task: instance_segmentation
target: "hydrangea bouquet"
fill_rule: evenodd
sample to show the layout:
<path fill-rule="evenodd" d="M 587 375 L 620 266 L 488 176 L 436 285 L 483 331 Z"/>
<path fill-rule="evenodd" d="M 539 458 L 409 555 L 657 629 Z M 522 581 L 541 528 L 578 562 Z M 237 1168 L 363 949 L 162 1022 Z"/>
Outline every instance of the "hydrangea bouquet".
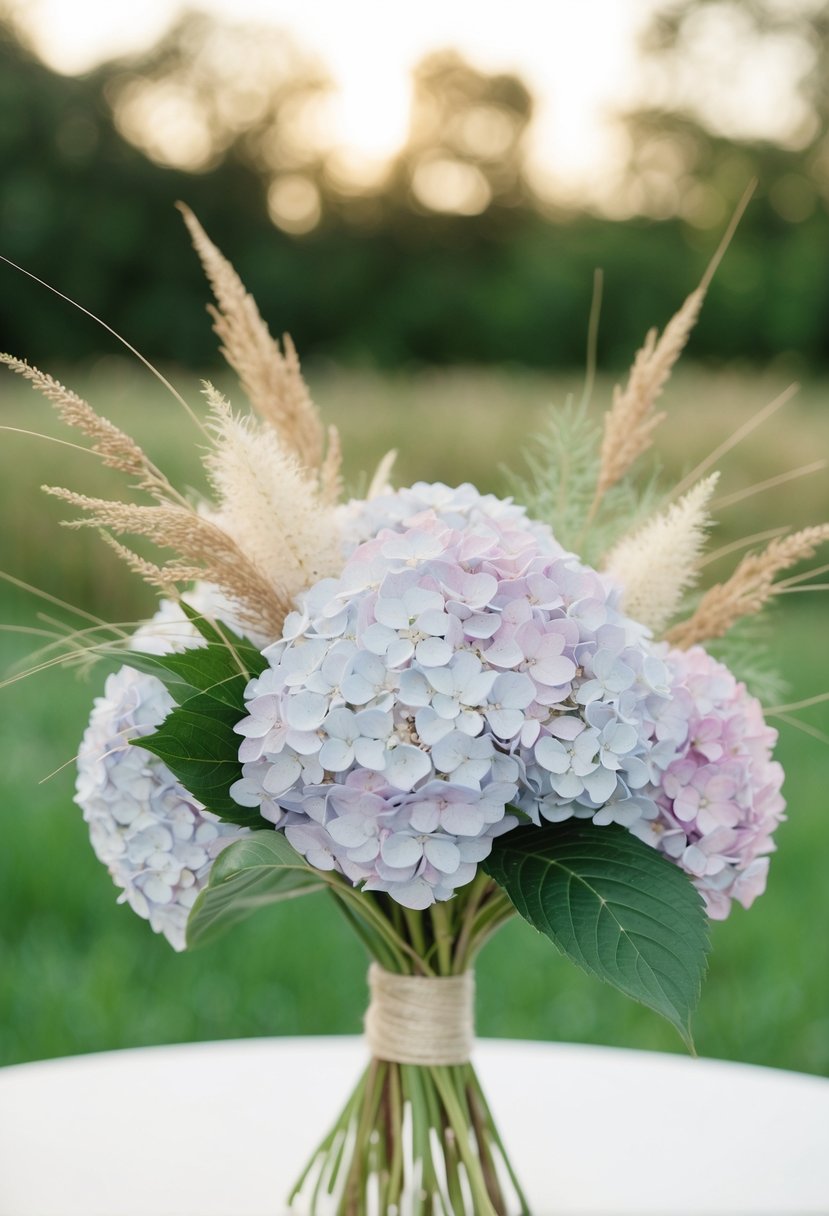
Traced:
<path fill-rule="evenodd" d="M 698 314 L 711 271 L 661 334 L 650 333 L 599 427 L 582 404 L 558 411 L 531 455 L 525 507 L 462 487 L 421 483 L 394 491 L 387 458 L 363 498 L 343 501 L 336 431 L 324 432 L 289 340 L 275 343 L 234 271 L 186 210 L 185 218 L 215 294 L 214 326 L 254 412 L 241 418 L 209 384 L 200 429 L 213 500 L 195 504 L 177 490 L 134 441 L 49 376 L 10 356 L 3 360 L 46 394 L 64 421 L 86 433 L 104 464 L 126 475 L 144 501 L 102 500 L 64 489 L 50 490 L 82 513 L 72 526 L 93 525 L 162 597 L 159 612 L 124 642 L 97 638 L 91 649 L 124 664 L 107 678 L 80 747 L 77 795 L 96 851 L 129 905 L 177 949 L 200 946 L 269 903 L 322 891 L 350 922 L 371 956 L 367 1070 L 294 1189 L 292 1200 L 309 1211 L 503 1215 L 529 1211 L 471 1062 L 474 961 L 482 945 L 510 917 L 523 916 L 578 966 L 666 1016 L 686 1040 L 705 967 L 707 917 L 726 918 L 735 900 L 747 908 L 764 889 L 775 828 L 783 816 L 782 774 L 759 702 L 707 646 L 775 596 L 777 576 L 829 537 L 827 526 L 786 535 L 742 559 L 729 579 L 701 593 L 695 586 L 716 478 L 706 466 L 672 489 L 641 481 L 634 467 L 653 441 L 657 399 Z M 130 533 L 172 552 L 153 561 L 123 546 Z"/>

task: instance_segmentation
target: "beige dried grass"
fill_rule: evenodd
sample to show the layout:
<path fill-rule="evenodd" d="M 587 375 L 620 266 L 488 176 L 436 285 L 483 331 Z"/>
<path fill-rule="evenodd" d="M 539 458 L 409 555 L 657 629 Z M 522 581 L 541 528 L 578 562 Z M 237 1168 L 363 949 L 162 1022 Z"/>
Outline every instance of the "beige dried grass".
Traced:
<path fill-rule="evenodd" d="M 343 492 L 343 486 L 341 470 L 342 462 L 342 456 L 340 436 L 336 427 L 332 425 L 328 427 L 328 442 L 325 456 L 320 470 L 319 481 L 320 494 L 323 502 L 333 506 L 340 500 Z"/>
<path fill-rule="evenodd" d="M 710 588 L 704 595 L 692 616 L 677 625 L 666 634 L 666 640 L 680 649 L 721 637 L 740 619 L 758 613 L 771 598 L 783 590 L 783 584 L 774 584 L 776 575 L 813 555 L 818 547 L 829 540 L 829 523 L 803 529 L 790 535 L 773 539 L 762 552 L 746 554 L 729 579 Z"/>
<path fill-rule="evenodd" d="M 709 285 L 754 191 L 755 183 L 751 183 L 738 206 L 720 244 L 699 285 L 688 297 L 660 335 L 656 328 L 650 330 L 635 358 L 625 387 L 615 386 L 611 406 L 605 415 L 596 488 L 587 521 L 594 518 L 606 493 L 624 477 L 638 458 L 651 447 L 653 432 L 666 416 L 664 412 L 655 413 L 655 406 L 696 322 Z"/>
<path fill-rule="evenodd" d="M 140 536 L 174 552 L 176 557 L 162 565 L 146 564 L 122 545 L 118 552 L 131 566 L 154 586 L 165 590 L 200 579 L 216 585 L 238 608 L 240 616 L 261 633 L 275 638 L 280 635 L 284 619 L 292 606 L 288 597 L 270 584 L 227 532 L 215 522 L 200 515 L 191 507 L 175 503 L 147 506 L 91 497 L 60 487 L 43 486 L 45 492 L 83 511 L 86 517 L 64 523 L 71 528 L 94 527 L 116 534 Z"/>
<path fill-rule="evenodd" d="M 696 581 L 699 558 L 711 523 L 708 508 L 718 480 L 718 474 L 714 474 L 701 481 L 677 503 L 645 522 L 643 526 L 617 543 L 606 560 L 605 569 L 622 587 L 622 606 L 629 615 L 659 634 L 676 613 L 684 595 Z"/>
<path fill-rule="evenodd" d="M 93 441 L 90 451 L 98 455 L 104 465 L 135 478 L 135 488 L 144 490 L 159 500 L 180 497 L 163 474 L 150 460 L 135 440 L 108 420 L 97 413 L 90 404 L 54 378 L 23 360 L 8 354 L 0 354 L 0 363 L 5 364 L 10 370 L 26 379 L 49 400 L 59 418 L 67 425 L 81 432 Z"/>
<path fill-rule="evenodd" d="M 296 455 L 302 465 L 312 470 L 323 468 L 323 484 L 328 495 L 339 482 L 339 442 L 330 431 L 327 456 L 325 452 L 325 434 L 323 426 L 302 374 L 296 350 L 289 335 L 283 335 L 282 346 L 273 338 L 254 301 L 231 264 L 209 238 L 191 210 L 180 202 L 179 207 L 213 292 L 217 306 L 208 306 L 224 358 L 236 373 L 254 410 L 276 430 L 282 440 Z"/>
<path fill-rule="evenodd" d="M 368 501 L 392 492 L 391 473 L 396 461 L 398 453 L 396 449 L 391 449 L 380 460 L 370 482 L 366 496 Z"/>
<path fill-rule="evenodd" d="M 315 478 L 301 467 L 295 455 L 284 447 L 272 429 L 258 425 L 255 420 L 236 417 L 227 401 L 208 383 L 204 390 L 210 407 L 209 426 L 214 444 L 203 460 L 217 499 L 218 521 L 254 566 L 289 601 L 321 578 L 337 574 L 342 566 L 340 537 L 332 506 L 324 502 Z"/>

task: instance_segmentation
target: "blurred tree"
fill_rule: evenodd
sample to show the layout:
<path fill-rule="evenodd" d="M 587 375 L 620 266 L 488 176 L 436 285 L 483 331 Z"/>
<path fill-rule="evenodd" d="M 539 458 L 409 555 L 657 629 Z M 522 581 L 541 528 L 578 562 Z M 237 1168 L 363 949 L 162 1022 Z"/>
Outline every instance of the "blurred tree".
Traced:
<path fill-rule="evenodd" d="M 472 67 L 456 52 L 450 50 L 427 56 L 414 71 L 410 127 L 407 142 L 395 161 L 387 188 L 388 195 L 420 210 L 478 216 L 491 207 L 526 206 L 531 197 L 524 178 L 524 137 L 532 116 L 533 98 L 520 78 L 509 74 L 490 75 Z"/>
<path fill-rule="evenodd" d="M 783 220 L 799 224 L 829 200 L 829 6 L 810 0 L 685 0 L 657 8 L 641 43 L 648 104 L 624 116 L 632 150 L 627 168 L 629 204 L 636 210 L 660 216 L 678 213 L 693 224 L 706 227 L 723 222 L 726 206 L 754 168 L 773 209 Z"/>
<path fill-rule="evenodd" d="M 147 57 L 147 76 L 142 77 L 139 59 L 107 64 L 79 78 L 68 78 L 47 69 L 10 28 L 0 26 L 0 156 L 5 166 L 0 189 L 0 227 L 4 251 L 105 319 L 153 357 L 195 362 L 207 361 L 210 337 L 201 307 L 206 292 L 174 211 L 175 199 L 185 198 L 220 242 L 231 243 L 230 232 L 244 231 L 250 258 L 268 240 L 273 269 L 283 283 L 295 281 L 299 251 L 288 237 L 274 231 L 266 211 L 270 180 L 258 161 L 269 125 L 261 115 L 276 112 L 285 129 L 289 124 L 283 110 L 321 84 L 283 43 L 281 75 L 266 78 L 267 96 L 249 98 L 254 120 L 236 130 L 232 118 L 244 104 L 240 93 L 223 108 L 217 101 L 199 127 L 190 104 L 198 86 L 206 96 L 210 31 L 201 18 L 189 17 Z M 40 359 L 73 359 L 102 347 L 100 333 L 72 309 L 49 301 L 40 289 L 4 270 L 10 288 L 2 294 L 2 345 Z M 204 49 L 183 81 L 165 86 L 160 66 L 184 62 L 201 38 Z M 164 165 L 155 164 L 118 128 L 121 124 L 150 141 Z M 184 159 L 204 156 L 200 174 L 170 164 L 176 146 Z M 163 112 L 178 89 L 180 124 Z M 303 324 L 305 308 L 287 305 Z M 277 123 L 274 145 L 287 146 Z M 250 52 L 257 39 L 250 33 L 245 44 Z M 139 122 L 141 107 L 146 106 L 146 126 Z M 163 108 L 153 121 L 153 104 Z"/>
<path fill-rule="evenodd" d="M 703 313 L 698 339 L 704 349 L 723 356 L 737 348 L 765 355 L 792 348 L 824 360 L 829 356 L 829 277 L 826 258 L 829 241 L 829 7 L 814 0 L 677 0 L 657 9 L 643 39 L 643 71 L 648 104 L 622 115 L 629 151 L 622 178 L 614 185 L 623 210 L 663 219 L 678 215 L 692 231 L 721 227 L 752 176 L 758 179 L 758 193 L 741 225 L 740 241 L 720 269 L 711 306 Z"/>
<path fill-rule="evenodd" d="M 149 52 L 104 69 L 103 91 L 113 110 L 118 131 L 157 163 L 191 172 L 206 172 L 228 160 L 249 169 L 266 182 L 270 217 L 285 231 L 300 233 L 314 228 L 321 218 L 322 202 L 319 184 L 326 150 L 325 123 L 330 80 L 320 63 L 299 49 L 288 34 L 268 27 L 220 24 L 205 13 L 187 12 Z"/>
<path fill-rule="evenodd" d="M 0 25 L 0 249 L 108 321 L 150 357 L 205 368 L 217 359 L 204 308 L 207 291 L 172 204 L 181 197 L 191 205 L 255 294 L 276 332 L 289 327 L 302 353 L 375 363 L 508 361 L 546 366 L 581 363 L 594 266 L 604 266 L 606 281 L 600 352 L 604 364 L 625 364 L 650 325 L 666 320 L 700 272 L 717 236 L 678 205 L 679 218 L 657 223 L 646 215 L 616 223 L 595 215 L 540 212 L 524 177 L 524 137 L 532 115 L 532 97 L 517 77 L 482 73 L 451 51 L 428 57 L 417 71 L 410 136 L 384 181 L 361 189 L 338 172 L 326 117 L 330 87 L 319 64 L 278 33 L 222 25 L 190 13 L 147 53 L 104 65 L 83 77 L 65 77 L 45 67 L 10 27 Z M 770 187 L 747 219 L 715 283 L 692 349 L 695 354 L 763 356 L 792 347 L 815 359 L 828 357 L 829 278 L 816 251 L 829 245 L 822 205 L 798 223 L 783 215 Z M 630 115 L 633 151 L 625 182 L 641 189 L 639 212 L 657 211 L 652 158 L 667 157 L 679 204 L 699 190 L 730 201 L 758 163 L 781 166 L 768 180 L 796 198 L 790 177 L 804 174 L 802 151 L 723 136 L 694 114 Z M 89 320 L 1 266 L 0 345 L 46 365 L 115 348 Z"/>

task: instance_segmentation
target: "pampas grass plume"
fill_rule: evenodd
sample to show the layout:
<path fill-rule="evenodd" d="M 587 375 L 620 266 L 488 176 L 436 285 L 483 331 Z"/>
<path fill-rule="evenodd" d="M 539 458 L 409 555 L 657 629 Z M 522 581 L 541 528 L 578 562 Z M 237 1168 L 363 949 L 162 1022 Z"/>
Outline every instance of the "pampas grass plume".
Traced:
<path fill-rule="evenodd" d="M 209 383 L 204 390 L 210 409 L 210 427 L 215 444 L 204 460 L 217 500 L 218 519 L 223 527 L 265 579 L 289 600 L 321 578 L 337 574 L 342 566 L 339 533 L 332 508 L 322 501 L 316 478 L 301 467 L 296 457 L 271 428 L 259 426 L 254 420 L 237 418 L 224 398 Z"/>
<path fill-rule="evenodd" d="M 623 588 L 622 606 L 627 613 L 659 634 L 677 612 L 685 593 L 695 582 L 698 562 L 710 524 L 708 508 L 720 474 L 715 473 L 697 483 L 682 499 L 648 521 L 634 533 L 623 538 L 613 549 L 606 560 L 605 569 Z"/>

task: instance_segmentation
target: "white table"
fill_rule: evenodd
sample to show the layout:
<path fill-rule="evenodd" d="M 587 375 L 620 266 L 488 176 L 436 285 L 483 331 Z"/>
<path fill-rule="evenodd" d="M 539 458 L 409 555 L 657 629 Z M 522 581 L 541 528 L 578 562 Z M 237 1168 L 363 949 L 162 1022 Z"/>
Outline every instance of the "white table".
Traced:
<path fill-rule="evenodd" d="M 364 1046 L 357 1038 L 281 1038 L 149 1048 L 27 1064 L 0 1070 L 0 1216 L 282 1216 L 286 1190 L 345 1098 L 364 1061 Z M 829 1211 L 829 1080 L 714 1061 L 593 1047 L 485 1040 L 479 1043 L 475 1061 L 536 1216 L 710 1216 L 805 1216 Z"/>

